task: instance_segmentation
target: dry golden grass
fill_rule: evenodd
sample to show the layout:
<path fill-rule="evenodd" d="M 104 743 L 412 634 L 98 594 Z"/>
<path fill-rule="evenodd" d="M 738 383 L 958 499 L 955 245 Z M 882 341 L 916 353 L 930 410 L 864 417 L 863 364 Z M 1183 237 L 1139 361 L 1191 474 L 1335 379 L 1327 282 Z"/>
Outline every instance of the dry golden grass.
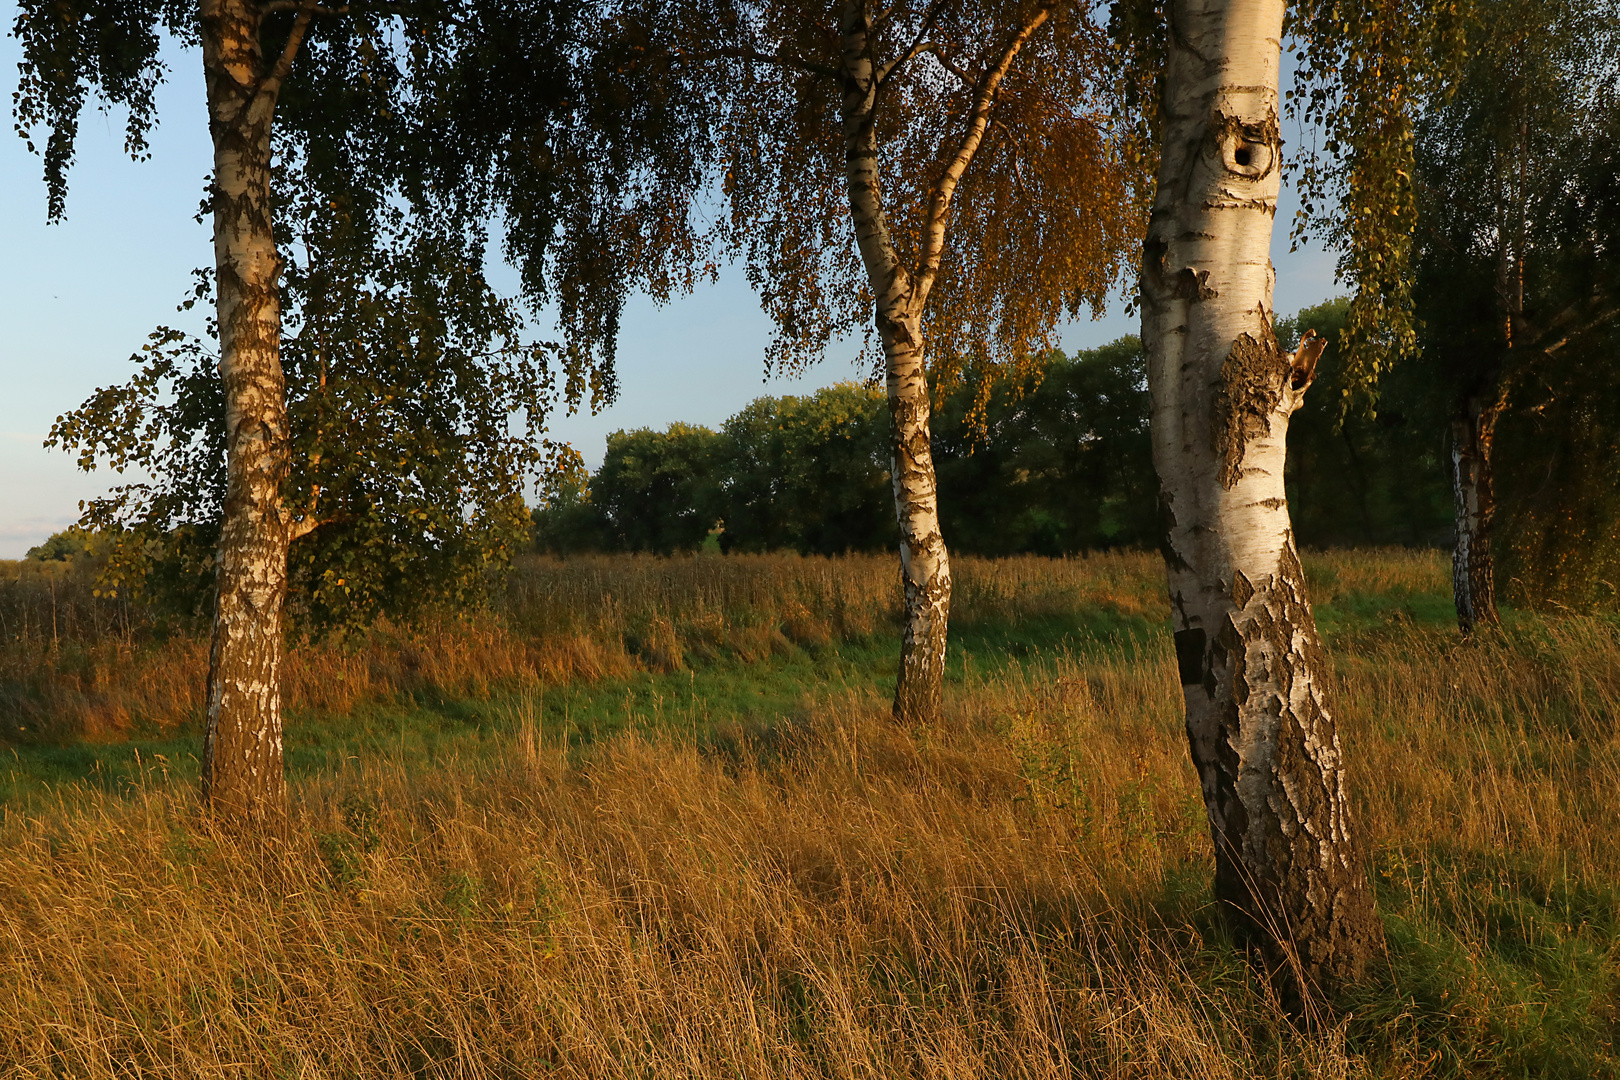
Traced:
<path fill-rule="evenodd" d="M 851 556 L 835 559 L 775 555 L 724 557 L 587 556 L 563 561 L 536 557 L 522 558 L 489 611 L 431 616 L 407 627 L 385 625 L 350 641 L 307 641 L 291 648 L 284 674 L 287 708 L 335 713 L 416 693 L 477 698 L 498 689 L 592 681 L 642 670 L 669 672 L 724 655 L 757 661 L 797 647 L 858 638 L 898 626 L 900 589 L 892 556 Z M 94 572 L 64 564 L 0 563 L 0 687 L 1 737 L 22 735 L 114 741 L 135 732 L 162 732 L 199 719 L 207 662 L 207 637 L 196 633 L 157 634 L 130 600 L 94 597 Z M 1136 615 L 1162 608 L 1162 585 L 1153 560 L 1134 554 L 1061 561 L 1034 558 L 957 560 L 956 618 L 960 624 L 1071 614 L 1082 607 Z"/>
<path fill-rule="evenodd" d="M 156 786 L 131 802 L 67 801 L 53 814 L 5 822 L 0 873 L 0 1053 L 20 1075 L 201 1075 L 232 1064 L 241 1075 L 691 1076 L 981 1076 L 985 1075 L 1248 1076 L 1246 1033 L 1267 1005 L 1247 994 L 1209 995 L 1180 960 L 1198 930 L 1162 920 L 1154 899 L 1198 846 L 1180 791 L 1073 814 L 1024 773 L 1014 742 L 968 719 L 956 734 L 912 737 L 891 728 L 874 701 L 841 701 L 765 748 L 620 739 L 579 765 L 536 735 L 478 775 L 455 766 L 411 777 L 381 762 L 301 789 L 293 844 L 269 853 L 239 848 L 198 823 L 188 794 Z M 1180 771 L 1162 738 L 1143 749 L 1127 724 L 1090 743 L 1084 767 L 1126 767 L 1134 779 Z M 1278 1065 L 1320 1050 L 1302 1042 L 1275 1049 Z"/>
<path fill-rule="evenodd" d="M 1208 841 L 1185 746 L 1168 641 L 1063 652 L 953 687 L 939 730 L 898 731 L 875 692 L 807 690 L 801 719 L 763 732 L 627 734 L 579 752 L 519 707 L 503 751 L 476 761 L 371 759 L 296 785 L 292 840 L 277 848 L 242 847 L 199 820 L 192 791 L 154 771 L 131 798 L 65 789 L 52 806 L 0 819 L 0 1059 L 14 1076 L 569 1077 L 1226 1077 L 1615 1076 L 1620 850 L 1612 835 L 1620 776 L 1620 653 L 1612 623 L 1578 616 L 1531 623 L 1506 638 L 1466 644 L 1393 603 L 1336 638 L 1341 722 L 1391 952 L 1344 1021 L 1312 1036 L 1295 1033 L 1223 934 L 1208 898 Z M 529 597 L 505 632 L 530 641 L 618 630 L 624 663 L 648 663 L 654 649 L 742 648 L 714 635 L 759 626 L 786 637 L 792 618 L 831 634 L 882 626 L 891 569 L 874 561 L 625 561 L 528 567 Z M 1158 567 L 1147 556 L 968 564 L 960 579 L 962 618 L 1037 617 L 1095 604 L 1154 614 Z M 1436 556 L 1313 559 L 1317 589 L 1349 606 L 1368 595 L 1432 594 L 1445 569 Z"/>

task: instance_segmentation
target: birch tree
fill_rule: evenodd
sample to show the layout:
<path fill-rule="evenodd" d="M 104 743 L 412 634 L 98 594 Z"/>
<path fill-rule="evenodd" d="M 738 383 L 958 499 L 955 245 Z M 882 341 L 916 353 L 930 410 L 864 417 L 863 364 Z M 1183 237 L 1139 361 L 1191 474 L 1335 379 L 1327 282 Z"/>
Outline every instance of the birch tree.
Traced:
<path fill-rule="evenodd" d="M 1167 6 L 1157 185 L 1141 273 L 1142 326 L 1152 400 L 1152 433 L 1177 660 L 1192 758 L 1199 775 L 1214 847 L 1216 893 L 1236 928 L 1289 967 L 1296 992 L 1332 987 L 1358 976 L 1381 940 L 1346 786 L 1344 752 L 1333 720 L 1327 661 L 1309 603 L 1283 491 L 1287 427 L 1311 384 L 1323 340 L 1309 334 L 1294 353 L 1283 353 L 1274 334 L 1270 245 L 1282 166 L 1278 90 L 1284 0 L 1173 0 Z"/>
<path fill-rule="evenodd" d="M 1346 405 L 1376 411 L 1380 378 L 1397 360 L 1430 365 L 1454 388 L 1448 429 L 1455 501 L 1454 596 L 1462 632 L 1496 622 L 1494 533 L 1497 510 L 1493 458 L 1496 426 L 1513 390 L 1539 367 L 1567 365 L 1571 346 L 1606 323 L 1601 273 L 1588 272 L 1578 285 L 1565 268 L 1601 244 L 1587 224 L 1558 223 L 1581 185 L 1578 147 L 1605 114 L 1601 88 L 1614 74 L 1613 4 L 1587 0 L 1521 4 L 1510 0 L 1367 0 L 1355 5 L 1299 0 L 1295 14 L 1302 86 L 1295 91 L 1294 108 L 1325 137 L 1300 155 L 1303 204 L 1295 235 L 1313 231 L 1342 252 L 1338 272 L 1356 288 L 1344 341 Z M 1558 276 L 1574 287 L 1555 301 L 1546 284 Z M 1420 342 L 1416 315 L 1428 327 Z"/>
<path fill-rule="evenodd" d="M 482 53 L 484 21 L 497 16 L 498 56 L 522 55 L 524 76 L 543 71 L 555 76 L 533 85 L 500 82 L 498 92 L 522 107 L 522 155 L 541 179 L 515 226 L 535 228 L 539 255 L 524 264 L 526 282 L 557 280 L 572 348 L 564 356 L 564 397 L 612 397 L 612 363 L 592 363 L 588 348 L 611 337 L 625 290 L 622 260 L 596 258 L 598 225 L 621 211 L 617 185 L 594 183 L 593 169 L 636 163 L 636 155 L 613 140 L 635 126 L 618 122 L 602 140 L 578 136 L 603 113 L 580 74 L 603 75 L 588 29 L 601 24 L 596 6 L 363 0 L 329 7 L 310 0 L 23 0 L 15 27 L 25 55 L 16 105 L 19 132 L 49 129 L 43 152 L 51 216 L 62 216 L 78 120 L 90 96 L 128 108 L 127 148 L 138 157 L 154 116 L 153 91 L 165 73 L 159 49 L 162 34 L 201 49 L 215 158 L 208 204 L 214 223 L 213 326 L 218 338 L 218 445 L 224 456 L 203 766 L 205 799 L 226 820 L 275 828 L 287 806 L 281 747 L 280 683 L 290 547 L 329 522 L 333 491 L 322 492 L 319 469 L 295 469 L 283 345 L 281 276 L 285 266 L 276 214 L 295 199 L 316 207 L 324 231 L 351 252 L 332 275 L 312 264 L 301 279 L 357 291 L 352 303 L 327 304 L 313 292 L 306 314 L 352 315 L 398 302 L 380 317 L 394 341 L 364 361 L 420 358 L 467 330 L 499 336 L 510 323 L 483 285 L 484 179 L 465 168 L 470 156 L 460 92 Z M 505 375 L 437 383 L 443 394 L 496 386 L 499 404 L 534 403 L 552 391 L 533 365 L 521 361 Z M 404 207 L 430 224 L 423 247 L 395 260 L 387 221 Z M 165 425 L 98 432 L 70 424 L 59 435 L 95 452 L 118 440 L 156 438 Z M 325 372 L 332 344 L 314 335 L 295 349 L 293 371 Z M 364 325 L 336 350 L 358 357 L 377 343 Z M 393 438 L 389 424 L 349 424 L 349 432 Z M 410 308 L 446 294 L 451 314 Z M 307 465 L 319 456 L 317 432 L 306 432 Z M 470 422 L 505 432 L 505 414 Z M 136 386 L 130 402 L 150 404 L 151 385 Z M 442 268 L 443 281 L 420 281 L 421 267 Z M 596 158 L 571 152 L 580 146 L 614 151 Z M 524 457 L 496 451 L 488 460 L 511 463 Z M 75 416 L 92 422 L 98 414 L 93 402 Z M 445 417 L 467 401 L 441 401 Z"/>
<path fill-rule="evenodd" d="M 273 827 L 285 813 L 281 707 L 282 611 L 286 594 L 289 545 L 317 522 L 283 500 L 290 448 L 285 385 L 281 364 L 280 260 L 272 218 L 272 132 L 278 100 L 317 16 L 333 18 L 333 10 L 302 0 L 148 0 L 144 3 L 51 3 L 23 2 L 15 30 L 26 53 L 19 96 L 19 127 L 45 122 L 51 129 L 44 156 L 53 217 L 61 217 L 77 122 L 90 86 L 111 102 L 130 107 L 129 146 L 137 151 L 153 118 L 152 91 L 165 71 L 157 53 L 162 32 L 200 46 L 214 156 L 208 203 L 213 220 L 215 301 L 227 468 L 222 527 L 218 550 L 203 759 L 204 799 L 225 817 Z"/>
<path fill-rule="evenodd" d="M 1427 104 L 1416 128 L 1418 311 L 1424 317 L 1423 362 L 1434 366 L 1452 395 L 1449 430 L 1455 510 L 1453 585 L 1458 624 L 1463 633 L 1499 622 L 1496 594 L 1497 426 L 1516 393 L 1547 399 L 1565 382 L 1572 355 L 1593 344 L 1620 313 L 1615 274 L 1604 254 L 1613 244 L 1594 210 L 1605 197 L 1603 181 L 1593 185 L 1587 160 L 1596 156 L 1620 86 L 1620 38 L 1610 5 L 1576 0 L 1481 0 L 1473 27 L 1474 45 L 1456 86 Z"/>
<path fill-rule="evenodd" d="M 741 257 L 778 331 L 767 363 L 792 371 L 817 358 L 840 336 L 860 332 L 878 357 L 891 419 L 889 460 L 905 600 L 905 620 L 894 712 L 903 721 L 933 721 L 940 711 L 951 586 L 950 559 L 941 528 L 931 438 L 930 374 L 949 379 L 966 365 L 1021 364 L 1051 343 L 1060 320 L 1101 305 L 1138 228 L 1123 137 L 1109 124 L 1109 49 L 1082 5 L 1011 0 L 941 0 L 876 7 L 865 0 L 813 0 L 779 5 L 730 0 L 682 5 L 674 17 L 675 57 L 693 94 L 715 101 L 717 146 L 729 215 L 719 226 L 723 247 Z"/>

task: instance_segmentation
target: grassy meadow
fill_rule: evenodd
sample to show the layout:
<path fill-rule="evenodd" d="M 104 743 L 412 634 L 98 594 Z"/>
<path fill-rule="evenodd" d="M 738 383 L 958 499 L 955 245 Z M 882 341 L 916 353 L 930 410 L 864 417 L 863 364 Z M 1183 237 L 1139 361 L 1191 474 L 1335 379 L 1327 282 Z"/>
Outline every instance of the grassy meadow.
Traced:
<path fill-rule="evenodd" d="M 289 665 L 287 753 L 296 816 L 286 843 L 247 844 L 210 828 L 194 795 L 205 641 L 155 626 L 129 601 L 99 598 L 81 569 L 0 563 L 0 1076 L 485 1077 L 1620 1077 L 1620 728 L 1620 623 L 1608 616 L 1510 611 L 1501 634 L 1457 638 L 1443 553 L 1374 550 L 1307 557 L 1316 610 L 1337 670 L 1338 713 L 1388 946 L 1370 981 L 1312 1029 L 1299 1031 L 1223 932 L 1209 895 L 1209 841 L 1186 749 L 1157 555 L 957 561 L 945 723 L 906 731 L 888 721 L 900 604 L 891 557 L 601 557 L 522 561 L 491 610 L 295 648 Z"/>

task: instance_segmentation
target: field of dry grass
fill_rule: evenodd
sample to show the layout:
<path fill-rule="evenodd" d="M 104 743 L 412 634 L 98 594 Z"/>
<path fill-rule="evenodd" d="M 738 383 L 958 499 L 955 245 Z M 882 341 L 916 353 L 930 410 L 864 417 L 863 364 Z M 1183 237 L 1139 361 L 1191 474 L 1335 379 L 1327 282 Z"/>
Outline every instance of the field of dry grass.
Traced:
<path fill-rule="evenodd" d="M 342 714 L 362 704 L 424 693 L 468 697 L 488 696 L 493 690 L 594 681 L 642 671 L 672 672 L 723 657 L 753 662 L 801 648 L 863 638 L 899 626 L 899 594 L 893 558 L 873 555 L 829 559 L 774 555 L 662 559 L 639 557 L 522 558 L 489 611 L 441 614 L 407 627 L 383 626 L 355 640 L 305 642 L 290 651 L 284 696 L 288 709 Z M 96 596 L 94 573 L 60 563 L 0 562 L 0 736 L 116 741 L 137 733 L 169 731 L 198 719 L 207 661 L 207 637 L 196 633 L 160 633 L 136 602 Z M 957 624 L 1068 617 L 1084 611 L 1157 615 L 1163 604 L 1157 568 L 1137 556 L 1100 556 L 1082 561 L 958 559 Z"/>
<path fill-rule="evenodd" d="M 1447 567 L 1438 555 L 1383 552 L 1318 556 L 1308 564 L 1338 675 L 1341 724 L 1390 950 L 1373 977 L 1321 1031 L 1298 1034 L 1227 939 L 1210 904 L 1208 841 L 1179 723 L 1179 691 L 1162 620 L 1159 568 L 1152 556 L 964 563 L 958 573 L 958 639 L 989 651 L 1006 624 L 1046 627 L 998 664 L 962 664 L 939 729 L 902 731 L 889 724 L 882 680 L 805 683 L 777 724 L 647 722 L 581 747 L 547 712 L 543 696 L 567 681 L 724 666 L 739 679 L 794 663 L 829 664 L 845 643 L 889 632 L 896 587 L 888 560 L 608 559 L 524 565 L 494 613 L 297 653 L 303 695 L 325 694 L 340 670 L 352 704 L 434 688 L 473 695 L 498 688 L 493 747 L 430 761 L 379 751 L 296 779 L 292 839 L 277 848 L 243 847 L 199 818 L 191 786 L 151 761 L 126 795 L 78 783 L 0 812 L 0 1061 L 16 1076 L 1230 1077 L 1620 1076 L 1620 846 L 1614 836 L 1620 776 L 1620 646 L 1613 620 L 1515 614 L 1502 637 L 1459 643 L 1446 615 Z M 190 709 L 182 695 L 137 697 L 189 645 L 121 629 L 74 648 L 133 651 L 69 685 L 60 596 L 52 669 L 21 685 L 26 658 L 7 657 L 7 692 L 43 711 L 56 693 L 121 701 L 129 724 L 179 722 L 137 712 L 138 699 Z"/>

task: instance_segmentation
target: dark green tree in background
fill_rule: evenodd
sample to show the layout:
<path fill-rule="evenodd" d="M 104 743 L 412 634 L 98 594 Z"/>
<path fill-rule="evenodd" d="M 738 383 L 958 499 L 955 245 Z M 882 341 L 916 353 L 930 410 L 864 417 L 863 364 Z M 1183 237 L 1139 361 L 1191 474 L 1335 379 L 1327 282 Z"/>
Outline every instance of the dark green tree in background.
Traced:
<path fill-rule="evenodd" d="M 426 236 L 396 237 L 386 250 L 323 234 L 350 227 L 336 211 L 306 204 L 301 240 L 288 254 L 283 291 L 285 337 L 281 346 L 292 447 L 284 491 L 311 527 L 289 547 L 288 617 L 296 633 L 353 632 L 383 617 L 408 618 L 427 605 L 474 606 L 483 599 L 488 575 L 527 543 L 526 481 L 547 468 L 555 453 L 538 431 L 555 395 L 547 350 L 524 340 L 514 305 L 491 292 L 453 243 Z M 122 540 L 112 552 L 107 583 L 144 589 L 152 606 L 182 620 L 207 619 L 212 594 L 211 570 L 225 495 L 217 356 L 205 343 L 164 329 L 136 359 L 142 369 L 130 383 L 103 389 L 55 425 L 53 441 L 80 449 L 81 461 L 149 475 L 88 503 L 83 520 L 100 534 Z"/>
<path fill-rule="evenodd" d="M 531 511 L 532 539 L 536 552 L 560 557 L 583 552 L 605 551 L 610 548 L 603 522 L 591 499 L 589 471 L 578 453 L 560 454 L 554 468 L 541 481 L 538 492 L 538 502 Z"/>
<path fill-rule="evenodd" d="M 1029 375 L 997 384 L 985 400 L 973 384 L 949 395 L 943 408 L 937 450 L 946 527 L 963 550 L 986 555 L 1025 553 L 1061 555 L 1112 547 L 1144 547 L 1155 543 L 1157 526 L 1154 502 L 1141 496 L 1155 484 L 1147 429 L 1148 407 L 1144 367 L 1138 339 L 1131 337 L 1069 357 L 1053 350 Z"/>
<path fill-rule="evenodd" d="M 1498 553 L 1510 551 L 1508 575 L 1525 586 L 1519 599 L 1585 597 L 1616 564 L 1605 555 L 1614 545 L 1616 452 L 1614 429 L 1616 318 L 1620 317 L 1615 136 L 1620 97 L 1620 34 L 1612 4 L 1595 0 L 1478 0 L 1470 30 L 1471 50 L 1457 81 L 1427 103 L 1416 130 L 1417 288 L 1423 358 L 1445 398 L 1455 509 L 1454 588 L 1458 620 L 1464 632 L 1497 622 Z"/>
<path fill-rule="evenodd" d="M 1429 369 L 1416 363 L 1399 364 L 1381 377 L 1377 410 L 1343 407 L 1355 373 L 1345 363 L 1342 345 L 1350 302 L 1341 297 L 1276 320 L 1276 332 L 1282 349 L 1293 350 L 1307 329 L 1314 329 L 1329 342 L 1318 364 L 1315 393 L 1290 420 L 1286 481 L 1292 520 L 1301 545 L 1317 548 L 1395 545 L 1411 547 L 1443 546 L 1450 538 L 1452 519 L 1442 393 Z"/>
<path fill-rule="evenodd" d="M 884 397 L 877 389 L 845 383 L 802 396 L 760 397 L 726 421 L 719 433 L 688 425 L 612 434 L 602 465 L 592 477 L 577 463 L 549 478 L 533 520 L 538 549 L 562 555 L 588 551 L 691 552 L 704 542 L 712 525 L 720 524 L 719 545 L 725 551 L 793 550 L 808 555 L 883 550 L 892 540 Z M 962 552 L 988 556 L 1027 554 L 1059 556 L 1112 548 L 1150 548 L 1158 541 L 1155 504 L 1140 497 L 1153 481 L 1143 357 L 1136 337 L 1070 355 L 1048 350 L 1019 378 L 998 377 L 987 387 L 972 377 L 941 394 L 933 442 L 946 520 Z M 1318 378 L 1330 392 L 1291 420 L 1287 486 L 1302 546 L 1440 546 L 1450 537 L 1451 509 L 1443 428 L 1445 398 L 1429 367 L 1403 364 L 1384 377 L 1378 412 L 1340 410 L 1334 393 L 1351 379 L 1336 342 L 1349 304 L 1341 298 L 1277 320 L 1278 340 L 1291 349 L 1308 326 L 1329 337 Z"/>
<path fill-rule="evenodd" d="M 722 549 L 748 551 L 787 550 L 826 555 L 883 549 L 893 542 L 892 488 L 886 452 L 886 404 L 882 391 L 845 382 L 804 397 L 759 398 L 728 420 L 723 427 L 718 488 Z"/>
<path fill-rule="evenodd" d="M 662 433 L 646 429 L 614 432 L 608 439 L 604 463 L 590 483 L 590 498 L 610 550 L 639 551 L 661 554 L 694 549 L 705 540 L 716 520 L 713 486 L 720 439 L 708 428 L 676 422 Z"/>

